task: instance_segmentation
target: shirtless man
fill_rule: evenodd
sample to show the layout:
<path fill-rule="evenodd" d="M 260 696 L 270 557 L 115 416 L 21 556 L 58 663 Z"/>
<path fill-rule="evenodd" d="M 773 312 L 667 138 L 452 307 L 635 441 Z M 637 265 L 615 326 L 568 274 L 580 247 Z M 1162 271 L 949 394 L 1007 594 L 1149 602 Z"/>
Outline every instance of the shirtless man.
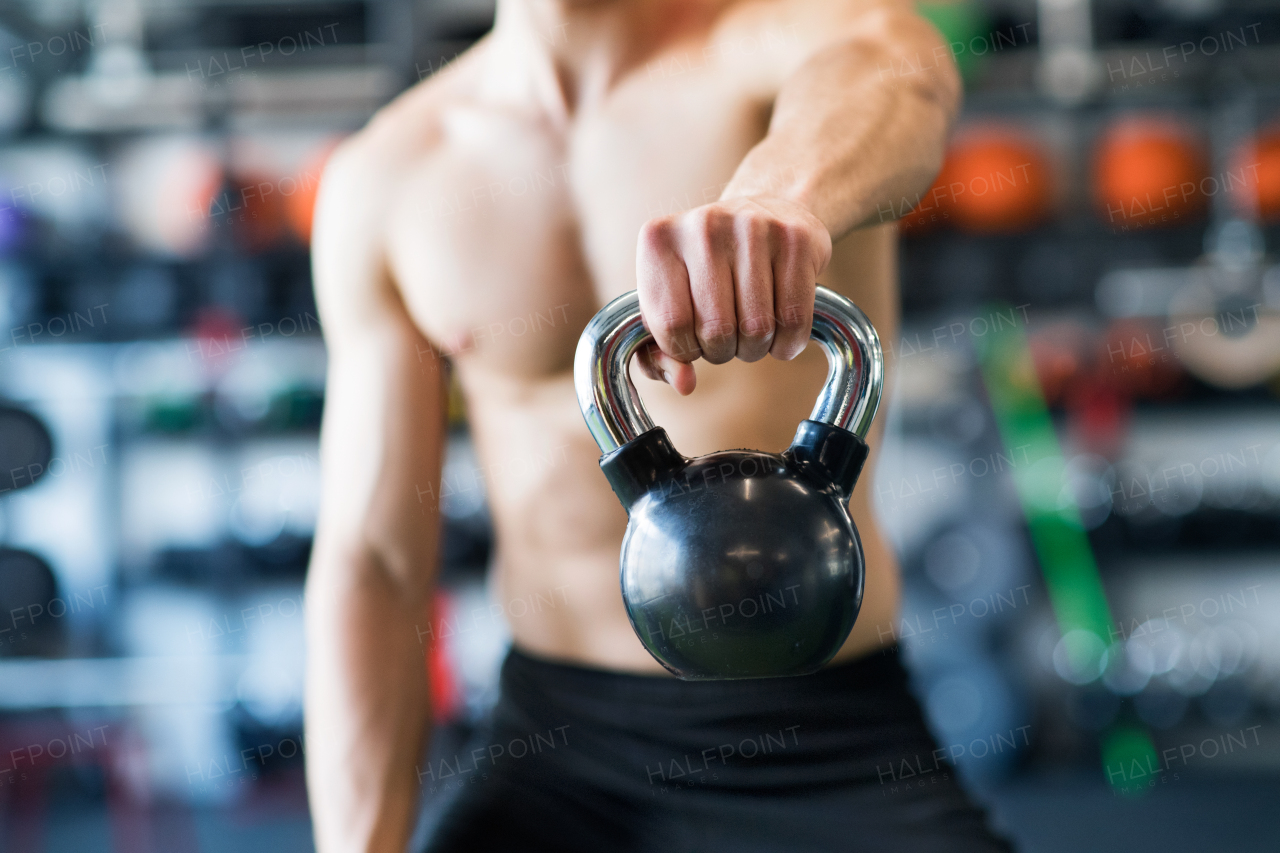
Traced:
<path fill-rule="evenodd" d="M 816 281 L 852 297 L 888 341 L 897 331 L 895 227 L 885 216 L 930 185 L 960 95 L 948 48 L 904 0 L 499 0 L 495 29 L 447 69 L 397 98 L 334 155 L 323 180 L 314 239 L 316 289 L 331 358 L 322 438 L 323 498 L 308 586 L 308 781 L 319 852 L 404 851 L 418 814 L 430 713 L 419 634 L 438 566 L 440 484 L 449 373 L 461 383 L 472 436 L 485 471 L 497 543 L 491 583 L 498 602 L 556 593 L 556 604 L 514 619 L 495 720 L 478 747 L 446 758 L 460 784 L 429 800 L 413 848 L 421 850 L 999 850 L 928 737 L 893 650 L 881 650 L 900 601 L 896 562 L 873 519 L 869 473 L 850 503 L 865 548 L 867 577 L 861 616 L 833 664 L 812 677 L 760 681 L 683 683 L 665 674 L 631 631 L 618 588 L 619 548 L 627 518 L 598 467 L 599 454 L 576 403 L 571 367 L 581 328 L 606 301 L 638 287 L 644 321 L 657 340 L 632 365 L 637 387 L 652 415 L 686 456 L 739 447 L 781 450 L 810 410 L 827 371 L 824 355 L 808 343 Z M 929 789 L 889 792 L 874 769 L 901 760 L 934 765 Z M 521 737 L 539 754 L 515 757 Z"/>

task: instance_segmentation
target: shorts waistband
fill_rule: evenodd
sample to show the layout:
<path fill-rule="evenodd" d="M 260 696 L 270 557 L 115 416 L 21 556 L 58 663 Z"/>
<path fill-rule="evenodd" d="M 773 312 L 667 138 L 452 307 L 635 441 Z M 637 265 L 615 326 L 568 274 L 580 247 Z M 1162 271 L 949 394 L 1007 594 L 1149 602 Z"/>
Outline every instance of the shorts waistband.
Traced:
<path fill-rule="evenodd" d="M 681 756 L 740 753 L 745 761 L 717 765 L 717 786 L 746 790 L 780 787 L 796 790 L 874 777 L 874 768 L 899 754 L 930 755 L 934 748 L 895 647 L 799 677 L 722 681 L 682 681 L 672 676 L 620 672 L 543 659 L 513 647 L 504 664 L 494 722 L 499 739 L 542 732 L 548 739 L 563 731 L 564 747 L 553 759 L 567 762 L 575 774 L 650 791 L 647 772 Z"/>
<path fill-rule="evenodd" d="M 502 667 L 502 689 L 507 695 L 540 703 L 547 702 L 572 707 L 575 713 L 608 718 L 639 715 L 649 719 L 674 715 L 688 720 L 731 713 L 766 713 L 796 709 L 864 706 L 869 702 L 892 705 L 900 698 L 910 703 L 906 674 L 895 645 L 850 661 L 834 664 L 808 676 L 720 681 L 683 681 L 666 674 L 639 674 L 591 667 L 537 657 L 513 646 Z"/>

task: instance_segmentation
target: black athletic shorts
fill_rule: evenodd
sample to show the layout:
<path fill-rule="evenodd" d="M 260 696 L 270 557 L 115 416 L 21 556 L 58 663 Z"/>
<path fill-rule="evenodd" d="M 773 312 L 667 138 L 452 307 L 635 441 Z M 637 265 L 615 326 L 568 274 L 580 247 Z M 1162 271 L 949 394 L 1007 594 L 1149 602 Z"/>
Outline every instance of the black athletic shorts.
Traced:
<path fill-rule="evenodd" d="M 430 759 L 418 771 L 426 800 L 412 849 L 421 853 L 521 853 L 525 851 L 697 853 L 880 851 L 891 853 L 1012 850 L 986 827 L 985 815 L 966 796 L 927 729 L 895 649 L 803 677 L 721 682 L 683 682 L 667 676 L 639 676 L 549 662 L 512 650 L 502 668 L 499 698 L 490 721 L 467 741 L 434 743 Z"/>

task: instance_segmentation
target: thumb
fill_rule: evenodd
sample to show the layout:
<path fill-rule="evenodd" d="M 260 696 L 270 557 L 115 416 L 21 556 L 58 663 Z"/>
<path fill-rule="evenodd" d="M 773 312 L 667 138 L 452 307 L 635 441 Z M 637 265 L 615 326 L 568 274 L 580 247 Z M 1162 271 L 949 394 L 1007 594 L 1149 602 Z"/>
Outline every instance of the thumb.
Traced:
<path fill-rule="evenodd" d="M 677 360 L 662 352 L 655 342 L 651 341 L 644 345 L 637 354 L 637 359 L 644 374 L 651 379 L 665 382 L 672 387 L 683 397 L 692 393 L 696 386 L 696 373 L 692 365 Z"/>

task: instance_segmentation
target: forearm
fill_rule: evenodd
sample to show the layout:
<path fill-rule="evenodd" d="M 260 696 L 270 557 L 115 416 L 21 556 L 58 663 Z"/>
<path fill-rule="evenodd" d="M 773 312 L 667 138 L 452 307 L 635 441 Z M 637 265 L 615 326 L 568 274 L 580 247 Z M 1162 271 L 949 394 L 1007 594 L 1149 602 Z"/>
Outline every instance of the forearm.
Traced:
<path fill-rule="evenodd" d="M 416 768 L 425 747 L 430 714 L 423 650 L 417 631 L 425 615 L 421 596 L 405 595 L 403 589 L 369 559 L 343 560 L 321 557 L 314 560 L 307 590 L 308 671 L 306 701 L 307 778 L 318 853 L 355 853 L 360 850 L 399 853 L 405 849 L 415 816 L 419 789 Z"/>
<path fill-rule="evenodd" d="M 948 128 L 959 104 L 959 83 L 949 53 L 929 24 L 909 14 L 888 12 L 880 14 L 877 25 L 864 35 L 844 39 L 819 51 L 784 82 L 776 99 L 768 134 L 744 159 L 721 197 L 725 199 L 767 195 L 797 203 L 821 220 L 835 241 L 857 227 L 891 220 L 903 212 L 902 200 L 925 190 L 940 168 Z M 928 57 L 933 67 L 922 70 L 920 57 Z"/>

